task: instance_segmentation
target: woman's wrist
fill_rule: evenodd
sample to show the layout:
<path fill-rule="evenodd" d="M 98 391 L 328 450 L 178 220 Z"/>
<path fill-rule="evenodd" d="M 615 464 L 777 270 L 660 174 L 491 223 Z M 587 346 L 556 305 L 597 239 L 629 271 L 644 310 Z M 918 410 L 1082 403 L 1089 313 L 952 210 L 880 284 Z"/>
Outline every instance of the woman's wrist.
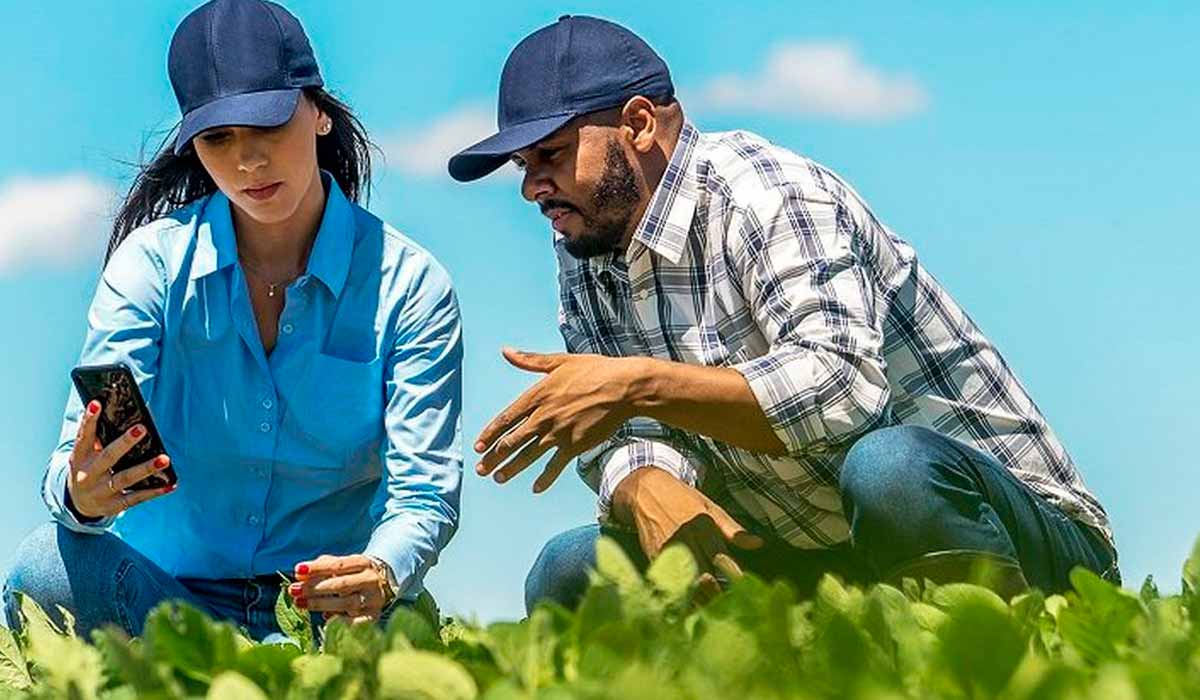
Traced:
<path fill-rule="evenodd" d="M 397 599 L 399 591 L 398 583 L 394 573 L 390 565 L 377 556 L 367 554 L 366 557 L 371 561 L 372 567 L 379 577 L 380 589 L 382 597 L 384 610 L 387 608 Z"/>

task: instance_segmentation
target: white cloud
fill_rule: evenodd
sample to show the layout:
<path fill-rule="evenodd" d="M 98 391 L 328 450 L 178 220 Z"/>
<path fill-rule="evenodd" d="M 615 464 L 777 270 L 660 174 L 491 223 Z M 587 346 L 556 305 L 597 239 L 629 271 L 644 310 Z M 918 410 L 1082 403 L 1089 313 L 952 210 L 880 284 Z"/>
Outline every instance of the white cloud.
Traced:
<path fill-rule="evenodd" d="M 495 133 L 496 123 L 494 110 L 478 105 L 467 105 L 440 116 L 432 122 L 419 128 L 398 131 L 380 141 L 385 154 L 387 165 L 409 175 L 425 178 L 448 178 L 447 163 L 451 156 L 463 149 Z M 511 165 L 505 165 L 499 172 L 511 175 L 517 172 Z"/>
<path fill-rule="evenodd" d="M 0 184 L 0 275 L 31 264 L 65 265 L 102 254 L 107 241 L 108 211 L 114 194 L 109 186 L 83 174 L 67 174 L 48 178 L 13 177 Z"/>
<path fill-rule="evenodd" d="M 762 70 L 756 75 L 725 74 L 714 78 L 702 89 L 701 102 L 703 107 L 722 110 L 738 110 L 836 118 L 846 120 L 885 120 L 903 117 L 923 110 L 929 101 L 926 91 L 913 76 L 905 74 L 887 74 L 863 62 L 856 47 L 846 42 L 791 42 L 774 47 L 768 54 Z"/>

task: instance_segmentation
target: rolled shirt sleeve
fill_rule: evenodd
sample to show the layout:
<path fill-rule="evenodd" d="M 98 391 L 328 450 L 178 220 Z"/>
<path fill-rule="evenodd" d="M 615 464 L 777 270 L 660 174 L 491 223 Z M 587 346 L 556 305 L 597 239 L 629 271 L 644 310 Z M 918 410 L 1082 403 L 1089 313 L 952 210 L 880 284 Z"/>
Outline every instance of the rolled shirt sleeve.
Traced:
<path fill-rule="evenodd" d="M 131 234 L 119 247 L 105 266 L 89 309 L 85 341 L 79 360 L 80 365 L 123 363 L 130 368 L 143 396 L 151 397 L 158 368 L 162 331 L 163 306 L 167 284 L 165 266 L 151 242 L 158 230 L 147 226 Z M 67 503 L 67 481 L 70 471 L 69 463 L 83 410 L 82 402 L 72 386 L 66 405 L 58 445 L 51 455 L 42 482 L 42 497 L 54 519 L 73 531 L 90 534 L 103 533 L 116 520 L 111 517 L 81 522 Z"/>
<path fill-rule="evenodd" d="M 890 396 L 882 352 L 882 327 L 871 302 L 870 280 L 853 242 L 854 220 L 831 195 L 823 192 L 801 192 L 797 187 L 770 190 L 741 212 L 741 220 L 729 237 L 730 255 L 740 268 L 742 287 L 757 324 L 770 346 L 767 354 L 732 366 L 743 374 L 776 435 L 794 457 L 846 443 L 877 426 L 885 418 Z"/>
<path fill-rule="evenodd" d="M 610 522 L 612 497 L 620 483 L 632 472 L 643 467 L 654 466 L 670 473 L 682 482 L 695 488 L 701 488 L 704 462 L 687 444 L 686 436 L 681 432 L 646 417 L 636 417 L 622 425 L 615 435 L 579 457 L 576 468 L 580 476 L 598 496 L 596 511 L 597 521 L 606 524 Z M 567 351 L 573 353 L 601 354 L 599 345 L 585 329 L 573 309 L 575 304 L 564 290 L 559 310 L 559 326 Z"/>
<path fill-rule="evenodd" d="M 423 578 L 458 528 L 462 468 L 461 429 L 463 347 L 459 309 L 447 273 L 431 259 L 425 258 L 424 269 L 416 274 L 398 321 L 398 327 L 386 372 L 386 439 L 383 480 L 371 511 L 377 521 L 364 553 L 378 558 L 391 567 L 399 585 L 398 598 L 413 600 L 423 589 Z"/>

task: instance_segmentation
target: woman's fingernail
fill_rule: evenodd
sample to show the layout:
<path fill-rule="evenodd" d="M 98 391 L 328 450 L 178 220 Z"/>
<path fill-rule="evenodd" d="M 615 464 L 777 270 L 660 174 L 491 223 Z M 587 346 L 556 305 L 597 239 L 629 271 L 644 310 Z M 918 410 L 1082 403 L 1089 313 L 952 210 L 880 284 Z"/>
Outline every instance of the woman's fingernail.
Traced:
<path fill-rule="evenodd" d="M 173 485 L 168 486 L 161 489 L 161 494 L 168 494 L 176 490 L 177 485 L 173 484 Z"/>
<path fill-rule="evenodd" d="M 306 598 L 302 597 L 296 597 L 295 602 L 296 606 L 300 608 L 307 608 L 307 602 Z"/>
<path fill-rule="evenodd" d="M 156 458 L 154 462 L 154 466 L 159 469 L 165 469 L 169 464 L 169 458 L 165 455 L 161 455 Z"/>
<path fill-rule="evenodd" d="M 144 427 L 140 425 L 137 425 L 132 428 L 131 433 L 132 437 L 137 438 L 141 438 L 145 433 Z"/>
<path fill-rule="evenodd" d="M 295 596 L 299 596 L 302 590 L 302 586 L 298 584 L 292 584 L 289 588 L 289 593 Z"/>
<path fill-rule="evenodd" d="M 87 407 L 88 414 L 94 416 L 99 413 L 100 407 L 99 403 L 95 401 L 90 401 Z"/>
<path fill-rule="evenodd" d="M 296 571 L 297 575 L 303 576 L 308 575 L 310 570 L 308 564 L 301 564 L 296 567 Z"/>

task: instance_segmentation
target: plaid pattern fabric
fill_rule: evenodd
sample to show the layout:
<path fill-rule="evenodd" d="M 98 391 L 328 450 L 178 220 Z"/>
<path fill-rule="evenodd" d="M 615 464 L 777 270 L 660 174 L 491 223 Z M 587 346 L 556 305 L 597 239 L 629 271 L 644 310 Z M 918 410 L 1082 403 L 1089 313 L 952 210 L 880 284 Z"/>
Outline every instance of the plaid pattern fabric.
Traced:
<path fill-rule="evenodd" d="M 850 533 L 841 508 L 838 476 L 845 454 L 857 438 L 874 429 L 902 424 L 927 426 L 991 454 L 1034 491 L 1073 518 L 1099 529 L 1112 542 L 1106 512 L 1085 486 L 1073 462 L 1022 385 L 989 340 L 920 263 L 912 247 L 880 223 L 857 193 L 829 169 L 746 132 L 702 134 L 688 124 L 628 250 L 581 261 L 570 256 L 558 240 L 560 326 L 568 351 L 613 356 L 650 356 L 677 362 L 735 368 L 743 374 L 788 455 L 780 457 L 757 454 L 642 418 L 629 421 L 611 440 L 579 458 L 578 472 L 599 495 L 598 516 L 605 521 L 615 485 L 634 469 L 652 464 L 701 489 L 752 530 L 776 535 L 798 547 L 823 548 L 844 542 Z"/>

